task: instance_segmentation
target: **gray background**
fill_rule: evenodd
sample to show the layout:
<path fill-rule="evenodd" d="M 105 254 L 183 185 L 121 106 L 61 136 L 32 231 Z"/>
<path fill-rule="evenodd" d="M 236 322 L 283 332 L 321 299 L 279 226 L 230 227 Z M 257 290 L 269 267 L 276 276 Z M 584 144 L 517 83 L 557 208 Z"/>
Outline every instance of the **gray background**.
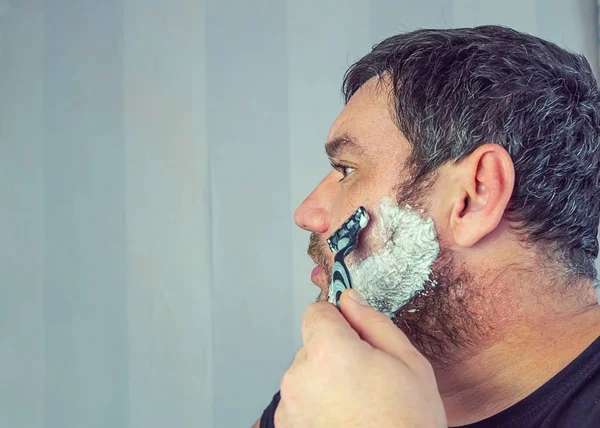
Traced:
<path fill-rule="evenodd" d="M 322 148 L 330 125 L 342 106 L 339 88 L 344 69 L 383 37 L 412 29 L 498 23 L 540 35 L 585 55 L 596 64 L 596 16 L 594 0 L 349 0 L 345 1 L 119 0 L 0 0 L 0 343 L 0 427 L 80 428 L 85 427 L 234 427 L 251 425 L 268 402 L 300 342 L 299 325 L 303 309 L 318 293 L 308 279 L 312 264 L 305 255 L 308 234 L 294 227 L 291 214 L 328 168 Z"/>

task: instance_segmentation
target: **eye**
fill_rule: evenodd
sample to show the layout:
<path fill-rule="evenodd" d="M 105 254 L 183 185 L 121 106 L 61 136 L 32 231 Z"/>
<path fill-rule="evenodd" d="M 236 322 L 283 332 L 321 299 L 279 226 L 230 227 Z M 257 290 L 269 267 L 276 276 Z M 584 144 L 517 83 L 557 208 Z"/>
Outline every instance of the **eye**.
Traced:
<path fill-rule="evenodd" d="M 337 163 L 336 163 L 332 161 L 331 164 L 332 167 L 343 175 L 342 179 L 339 180 L 340 182 L 344 180 L 347 176 L 353 173 L 356 169 L 356 168 L 351 167 Z"/>
<path fill-rule="evenodd" d="M 343 167 L 343 171 L 342 172 L 344 176 L 344 178 L 348 176 L 350 174 L 355 171 L 355 168 L 349 167 Z"/>

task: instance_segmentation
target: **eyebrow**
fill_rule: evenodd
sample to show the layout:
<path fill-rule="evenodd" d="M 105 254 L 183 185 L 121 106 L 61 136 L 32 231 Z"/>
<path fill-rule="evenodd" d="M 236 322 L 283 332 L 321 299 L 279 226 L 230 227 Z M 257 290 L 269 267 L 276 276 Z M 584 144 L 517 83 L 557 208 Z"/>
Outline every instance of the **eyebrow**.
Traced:
<path fill-rule="evenodd" d="M 325 144 L 325 152 L 329 158 L 335 158 L 339 157 L 342 152 L 346 152 L 352 155 L 362 157 L 360 156 L 365 156 L 365 152 L 363 148 L 358 144 L 354 138 L 347 134 L 343 134 L 331 140 Z"/>

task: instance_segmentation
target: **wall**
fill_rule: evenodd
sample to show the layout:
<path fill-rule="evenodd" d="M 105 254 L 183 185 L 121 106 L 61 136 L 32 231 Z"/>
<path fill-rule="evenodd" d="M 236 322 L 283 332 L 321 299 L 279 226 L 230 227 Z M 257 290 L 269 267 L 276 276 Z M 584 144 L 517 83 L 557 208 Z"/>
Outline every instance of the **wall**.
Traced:
<path fill-rule="evenodd" d="M 305 254 L 308 234 L 294 227 L 291 214 L 328 168 L 322 147 L 330 125 L 341 108 L 340 83 L 345 69 L 379 40 L 394 33 L 418 28 L 500 23 L 537 34 L 584 54 L 596 64 L 596 18 L 594 0 L 483 1 L 471 0 L 366 0 L 330 1 L 116 0 L 0 1 L 0 277 L 2 281 L 0 353 L 0 427 L 216 427 L 247 426 L 261 414 L 300 342 L 299 327 L 302 310 L 318 293 L 308 280 L 312 263 Z"/>

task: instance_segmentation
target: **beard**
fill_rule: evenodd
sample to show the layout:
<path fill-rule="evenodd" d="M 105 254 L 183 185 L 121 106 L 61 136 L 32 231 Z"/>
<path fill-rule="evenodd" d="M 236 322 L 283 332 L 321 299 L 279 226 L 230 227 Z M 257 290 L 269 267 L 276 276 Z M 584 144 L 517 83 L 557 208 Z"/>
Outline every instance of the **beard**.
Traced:
<path fill-rule="evenodd" d="M 439 256 L 432 266 L 430 278 L 425 284 L 424 289 L 413 297 L 402 307 L 394 313 L 391 321 L 404 332 L 413 344 L 435 367 L 442 368 L 449 367 L 463 359 L 468 350 L 484 336 L 483 330 L 477 322 L 476 312 L 474 308 L 481 299 L 473 276 L 464 265 L 460 263 L 456 254 L 446 246 L 442 246 Z"/>
<path fill-rule="evenodd" d="M 474 283 L 474 278 L 452 250 L 440 241 L 438 254 L 430 267 L 430 273 L 427 279 L 417 284 L 421 290 L 415 294 L 399 307 L 392 304 L 392 297 L 387 305 L 385 291 L 379 295 L 383 297 L 374 305 L 375 309 L 394 307 L 394 311 L 387 314 L 398 328 L 404 332 L 415 347 L 436 367 L 447 367 L 458 361 L 465 352 L 483 333 L 477 324 L 472 304 L 478 300 L 474 294 L 478 288 Z M 331 284 L 331 256 L 320 235 L 312 233 L 310 237 L 308 253 L 324 270 L 327 277 L 327 285 Z M 389 277 L 383 271 L 380 277 L 376 274 L 368 276 L 372 282 L 369 286 L 374 289 L 391 290 Z M 392 279 L 392 283 L 397 283 L 398 287 L 404 287 L 407 278 L 398 277 Z M 327 292 L 321 291 L 317 301 L 327 300 Z M 399 264 L 411 266 L 411 260 L 398 260 Z M 364 248 L 360 251 L 368 258 L 369 248 Z"/>
<path fill-rule="evenodd" d="M 331 262 L 324 245 L 321 240 L 320 235 L 312 232 L 309 239 L 309 245 L 307 253 L 316 263 L 322 267 L 326 276 L 326 282 L 328 288 L 330 286 L 332 279 L 332 267 Z M 327 294 L 322 289 L 316 300 L 317 302 L 327 300 Z"/>

